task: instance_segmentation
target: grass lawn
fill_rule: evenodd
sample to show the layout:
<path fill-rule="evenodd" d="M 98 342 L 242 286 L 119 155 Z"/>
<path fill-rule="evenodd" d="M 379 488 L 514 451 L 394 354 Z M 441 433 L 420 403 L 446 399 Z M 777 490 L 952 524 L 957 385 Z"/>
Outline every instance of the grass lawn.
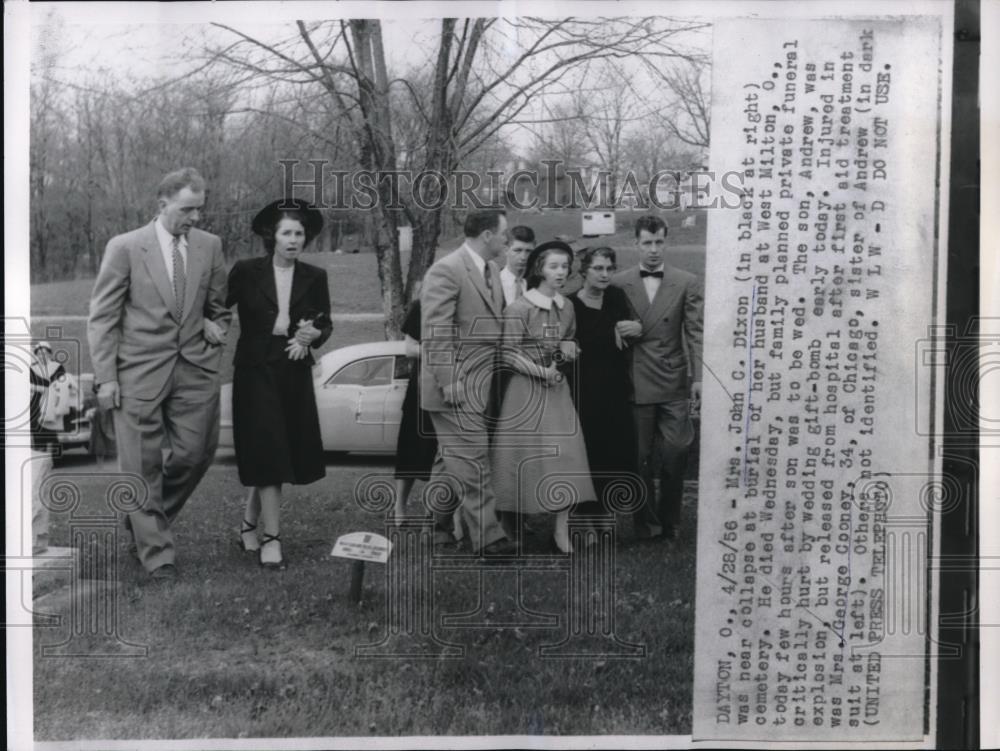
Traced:
<path fill-rule="evenodd" d="M 117 549 L 117 560 L 103 576 L 119 584 L 75 599 L 62 589 L 36 601 L 35 611 L 65 616 L 63 626 L 35 628 L 34 665 L 35 732 L 38 740 L 137 738 L 384 736 L 427 734 L 685 734 L 690 732 L 694 580 L 694 485 L 689 482 L 682 542 L 633 544 L 626 539 L 618 543 L 613 592 L 616 635 L 623 641 L 644 645 L 645 657 L 633 659 L 541 657 L 539 647 L 559 641 L 566 632 L 567 573 L 554 565 L 522 574 L 520 596 L 524 608 L 558 617 L 554 628 L 503 627 L 506 617 L 516 616 L 517 574 L 507 569 L 487 574 L 483 590 L 476 570 L 436 572 L 433 579 L 432 632 L 464 649 L 461 659 L 368 659 L 356 655 L 356 647 L 380 641 L 386 630 L 385 568 L 369 563 L 362 605 L 347 602 L 349 562 L 327 556 L 336 536 L 349 531 L 382 531 L 382 515 L 363 511 L 352 499 L 354 484 L 367 475 L 392 471 L 376 460 L 348 459 L 329 465 L 325 480 L 287 492 L 282 533 L 288 569 L 265 573 L 234 544 L 244 496 L 231 460 L 223 456 L 208 474 L 175 524 L 181 580 L 169 585 L 152 585 L 126 552 L 123 539 L 91 539 L 82 552 L 89 562 Z M 68 460 L 59 470 L 79 486 L 82 500 L 75 517 L 102 513 L 112 465 L 98 467 L 83 458 Z M 43 656 L 43 647 L 67 641 L 77 617 L 74 645 L 80 652 L 121 653 L 115 637 L 148 647 L 147 656 L 95 658 Z M 98 639 L 95 607 L 117 608 L 116 627 Z M 70 518 L 66 512 L 53 517 L 52 544 L 70 544 Z M 445 627 L 445 614 L 477 613 L 478 628 Z M 526 545 L 527 552 L 539 551 L 550 527 L 536 517 L 539 534 Z"/>

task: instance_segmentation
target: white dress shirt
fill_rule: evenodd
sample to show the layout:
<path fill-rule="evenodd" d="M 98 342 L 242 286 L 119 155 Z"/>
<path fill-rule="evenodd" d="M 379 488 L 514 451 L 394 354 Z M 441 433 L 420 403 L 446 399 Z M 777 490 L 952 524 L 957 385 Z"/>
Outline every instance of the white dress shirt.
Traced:
<path fill-rule="evenodd" d="M 510 305 L 518 296 L 518 288 L 520 288 L 520 293 L 524 295 L 525 289 L 525 281 L 523 277 L 517 277 L 506 266 L 501 270 L 499 274 L 504 296 L 505 305 Z"/>
<path fill-rule="evenodd" d="M 654 277 L 649 276 L 641 278 L 649 301 L 652 304 L 658 290 L 662 283 L 662 279 Z M 650 271 L 664 272 L 664 264 L 660 264 L 657 268 L 650 270 Z M 640 266 L 640 270 L 648 270 L 644 267 Z"/>
<path fill-rule="evenodd" d="M 173 244 L 174 236 L 163 226 L 161 218 L 158 217 L 154 224 L 171 287 L 173 287 Z M 187 267 L 187 250 L 188 244 L 186 236 L 179 235 L 179 247 L 185 271 Z"/>

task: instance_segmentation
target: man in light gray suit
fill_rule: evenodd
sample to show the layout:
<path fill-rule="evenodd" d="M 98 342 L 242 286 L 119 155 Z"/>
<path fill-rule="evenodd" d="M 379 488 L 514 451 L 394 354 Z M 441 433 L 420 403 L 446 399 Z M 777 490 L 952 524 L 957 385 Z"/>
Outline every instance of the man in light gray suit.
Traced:
<path fill-rule="evenodd" d="M 636 536 L 641 539 L 677 538 L 680 521 L 687 453 L 695 435 L 689 413 L 689 398 L 700 399 L 701 389 L 703 326 L 703 285 L 695 275 L 665 264 L 667 226 L 658 216 L 646 215 L 636 220 L 635 233 L 640 265 L 614 276 L 612 283 L 626 292 L 635 320 L 618 322 L 618 331 L 629 349 L 638 462 L 647 494 L 646 502 L 633 517 Z M 652 472 L 656 432 L 663 438 L 659 496 L 655 496 Z M 689 384 L 689 365 L 693 374 Z"/>
<path fill-rule="evenodd" d="M 132 534 L 138 559 L 154 579 L 173 579 L 177 576 L 172 523 L 212 462 L 218 440 L 219 418 L 219 367 L 231 313 L 224 307 L 226 276 L 220 238 L 194 228 L 205 203 L 205 181 L 194 169 L 187 168 L 165 175 L 158 188 L 159 216 L 146 226 L 109 240 L 91 298 L 88 338 L 101 408 L 113 410 L 120 470 L 142 476 L 148 493 L 140 508 L 129 513 L 126 523 Z"/>
<path fill-rule="evenodd" d="M 500 210 L 471 211 L 465 221 L 463 245 L 435 263 L 424 277 L 421 295 L 422 325 L 421 384 L 420 407 L 430 413 L 440 446 L 431 481 L 448 478 L 453 506 L 459 505 L 473 550 L 488 555 L 512 553 L 514 549 L 498 522 L 490 469 L 487 418 L 498 350 L 502 337 L 503 294 L 498 269 L 492 261 L 508 246 L 507 218 Z M 449 542 L 453 508 L 436 509 L 435 543 Z"/>

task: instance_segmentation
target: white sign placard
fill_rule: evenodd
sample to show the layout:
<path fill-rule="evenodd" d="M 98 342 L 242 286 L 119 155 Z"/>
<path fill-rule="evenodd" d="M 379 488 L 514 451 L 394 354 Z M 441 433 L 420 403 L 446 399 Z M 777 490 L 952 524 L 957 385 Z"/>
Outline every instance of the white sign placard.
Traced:
<path fill-rule="evenodd" d="M 354 532 L 339 537 L 335 543 L 330 555 L 334 557 L 348 558 L 357 560 L 387 563 L 392 545 L 385 537 L 374 533 L 364 532 Z"/>

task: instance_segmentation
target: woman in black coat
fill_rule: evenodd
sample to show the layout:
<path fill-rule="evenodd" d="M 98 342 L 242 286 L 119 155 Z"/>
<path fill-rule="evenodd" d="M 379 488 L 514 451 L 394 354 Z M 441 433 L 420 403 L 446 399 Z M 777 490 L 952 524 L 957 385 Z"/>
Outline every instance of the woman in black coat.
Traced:
<path fill-rule="evenodd" d="M 253 488 L 248 497 L 239 538 L 245 551 L 259 551 L 261 565 L 272 569 L 282 566 L 279 514 L 282 484 L 310 484 L 326 474 L 311 371 L 314 360 L 310 349 L 323 345 L 332 331 L 327 271 L 299 260 L 300 255 L 322 228 L 322 217 L 316 209 L 302 200 L 278 200 L 261 210 L 252 221 L 253 232 L 262 237 L 267 256 L 237 262 L 229 273 L 227 306 L 237 305 L 240 333 L 234 363 L 233 398 L 234 440 L 240 483 Z M 262 528 L 259 540 L 256 534 L 258 522 Z"/>
<path fill-rule="evenodd" d="M 630 324 L 631 315 L 625 292 L 609 285 L 616 268 L 616 252 L 609 247 L 586 248 L 580 255 L 580 274 L 583 279 L 583 286 L 571 296 L 576 315 L 576 337 L 581 353 L 575 364 L 577 377 L 571 379 L 586 446 L 589 466 L 597 495 L 603 501 L 604 511 L 610 511 L 609 495 L 618 496 L 632 492 L 621 486 L 637 487 L 635 438 L 630 401 L 631 386 L 626 356 L 626 342 L 619 332 Z M 582 505 L 577 511 L 591 513 L 599 511 L 588 504 L 586 508 Z M 608 487 L 613 484 L 620 488 L 615 492 Z"/>
<path fill-rule="evenodd" d="M 437 450 L 437 440 L 430 417 L 419 405 L 419 389 L 421 314 L 418 285 L 413 293 L 414 298 L 401 329 L 405 336 L 407 354 L 410 360 L 410 377 L 402 408 L 402 414 L 397 443 L 395 471 L 395 523 L 400 525 L 405 513 L 405 506 L 416 479 L 428 481 Z"/>

